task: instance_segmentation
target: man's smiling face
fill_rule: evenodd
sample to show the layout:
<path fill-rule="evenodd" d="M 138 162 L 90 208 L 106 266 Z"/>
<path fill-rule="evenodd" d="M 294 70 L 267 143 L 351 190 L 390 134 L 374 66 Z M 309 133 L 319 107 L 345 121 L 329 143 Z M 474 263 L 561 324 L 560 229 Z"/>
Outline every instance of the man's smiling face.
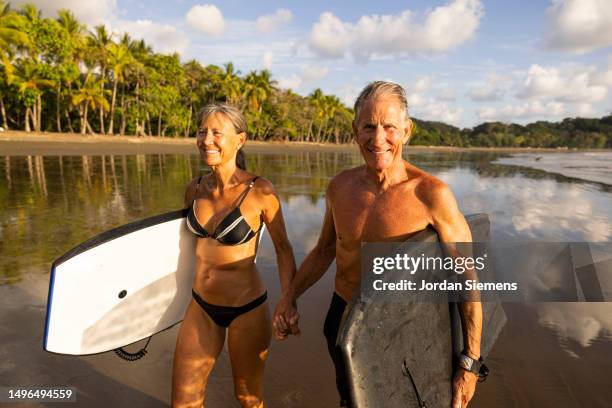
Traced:
<path fill-rule="evenodd" d="M 409 140 L 412 124 L 397 97 L 390 95 L 381 95 L 373 99 L 367 100 L 359 112 L 358 116 L 353 124 L 353 129 L 355 137 L 367 166 L 377 171 L 382 171 L 390 167 L 395 160 L 401 160 L 402 146 Z"/>

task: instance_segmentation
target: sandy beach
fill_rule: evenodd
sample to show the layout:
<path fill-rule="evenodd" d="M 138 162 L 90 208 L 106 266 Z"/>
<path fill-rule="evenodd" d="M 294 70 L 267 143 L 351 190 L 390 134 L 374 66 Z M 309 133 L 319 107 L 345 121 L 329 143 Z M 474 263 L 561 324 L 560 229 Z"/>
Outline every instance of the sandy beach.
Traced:
<path fill-rule="evenodd" d="M 145 154 L 180 154 L 197 153 L 194 138 L 172 138 L 92 135 L 45 133 L 39 134 L 9 131 L 0 133 L 0 155 L 76 155 Z M 347 152 L 356 151 L 356 145 L 342 145 L 307 143 L 289 142 L 263 142 L 250 140 L 245 147 L 245 151 L 255 153 L 263 152 L 270 153 L 286 153 L 288 148 L 294 151 L 328 151 Z"/>
<path fill-rule="evenodd" d="M 0 154 L 20 156 L 29 155 L 80 155 L 139 154 L 175 154 L 196 153 L 195 146 L 195 139 L 189 138 L 118 136 L 71 134 L 67 133 L 29 133 L 21 131 L 5 131 L 0 134 Z M 348 144 L 330 144 L 299 142 L 266 142 L 249 140 L 245 147 L 246 153 L 269 153 L 276 154 L 290 151 L 301 152 L 327 151 L 332 152 L 357 152 L 357 146 Z M 489 151 L 514 153 L 523 152 L 554 152 L 577 151 L 574 149 L 530 148 L 487 148 L 479 147 L 467 148 L 444 146 L 409 146 L 410 149 L 422 151 Z"/>

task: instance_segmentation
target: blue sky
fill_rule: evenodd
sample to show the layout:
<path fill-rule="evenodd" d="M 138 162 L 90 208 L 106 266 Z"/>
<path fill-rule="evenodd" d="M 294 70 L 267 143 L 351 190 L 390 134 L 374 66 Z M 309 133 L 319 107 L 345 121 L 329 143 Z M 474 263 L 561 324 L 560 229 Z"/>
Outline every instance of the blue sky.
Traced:
<path fill-rule="evenodd" d="M 58 8 L 68 8 L 89 25 L 104 23 L 117 33 L 127 31 L 135 38 L 143 37 L 159 52 L 179 52 L 184 60 L 194 58 L 205 64 L 232 61 L 243 73 L 250 70 L 269 68 L 280 87 L 288 87 L 305 96 L 319 86 L 325 93 L 334 93 L 350 106 L 363 85 L 373 80 L 382 79 L 397 81 L 407 89 L 411 115 L 422 119 L 442 121 L 463 127 L 494 120 L 523 123 L 539 120 L 556 120 L 574 116 L 597 117 L 612 113 L 612 0 L 489 1 L 483 0 L 410 1 L 303 1 L 297 2 L 228 0 L 217 2 L 179 0 L 161 2 L 137 0 L 34 0 L 46 15 L 54 15 Z"/>

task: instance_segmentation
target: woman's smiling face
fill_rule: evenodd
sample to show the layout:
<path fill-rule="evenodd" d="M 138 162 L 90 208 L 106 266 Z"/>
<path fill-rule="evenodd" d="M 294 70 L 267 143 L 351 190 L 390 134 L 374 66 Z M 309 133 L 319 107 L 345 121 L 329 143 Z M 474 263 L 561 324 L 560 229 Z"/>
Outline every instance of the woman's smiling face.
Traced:
<path fill-rule="evenodd" d="M 225 115 L 218 113 L 214 113 L 205 118 L 200 125 L 197 132 L 197 145 L 204 163 L 209 166 L 218 166 L 231 161 L 235 164 L 236 154 L 240 147 L 244 144 L 246 136 L 245 133 L 237 133 L 231 121 Z"/>

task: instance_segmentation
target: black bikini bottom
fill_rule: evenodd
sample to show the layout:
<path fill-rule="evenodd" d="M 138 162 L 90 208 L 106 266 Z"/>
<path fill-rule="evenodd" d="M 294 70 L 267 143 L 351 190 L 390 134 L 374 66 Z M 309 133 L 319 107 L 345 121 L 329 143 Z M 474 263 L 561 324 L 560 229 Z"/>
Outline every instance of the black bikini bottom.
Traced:
<path fill-rule="evenodd" d="M 192 290 L 192 295 L 195 300 L 200 306 L 211 318 L 218 326 L 224 327 L 228 327 L 234 319 L 254 309 L 265 302 L 267 299 L 267 292 L 254 300 L 242 306 L 235 307 L 231 306 L 225 306 L 215 305 L 205 302 L 196 292 Z"/>

